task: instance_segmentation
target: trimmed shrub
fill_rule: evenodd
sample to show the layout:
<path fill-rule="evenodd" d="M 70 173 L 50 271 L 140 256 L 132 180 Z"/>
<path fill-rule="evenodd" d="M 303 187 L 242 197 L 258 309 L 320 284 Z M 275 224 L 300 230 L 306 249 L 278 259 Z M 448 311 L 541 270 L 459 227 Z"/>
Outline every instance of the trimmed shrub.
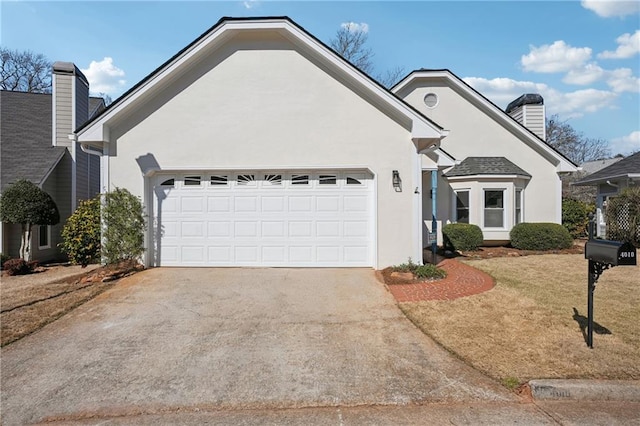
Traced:
<path fill-rule="evenodd" d="M 399 265 L 392 266 L 392 270 L 395 272 L 401 272 L 405 273 L 409 272 L 413 273 L 417 270 L 420 265 L 417 264 L 413 262 L 411 258 L 409 258 L 407 263 L 403 263 Z"/>
<path fill-rule="evenodd" d="M 446 224 L 442 229 L 445 248 L 460 251 L 475 251 L 481 246 L 484 238 L 481 230 L 477 225 L 461 223 Z"/>
<path fill-rule="evenodd" d="M 521 223 L 512 228 L 510 233 L 511 243 L 513 247 L 524 250 L 549 250 L 569 248 L 573 246 L 573 239 L 566 228 L 561 225 L 553 223 Z"/>
<path fill-rule="evenodd" d="M 144 253 L 144 239 L 145 221 L 143 215 L 143 208 L 140 199 L 121 187 L 115 190 L 106 194 L 106 201 L 103 212 L 103 218 L 105 226 L 105 241 L 102 249 L 102 253 L 108 264 L 114 264 L 126 260 L 136 260 Z"/>
<path fill-rule="evenodd" d="M 0 268 L 4 269 L 4 263 L 12 258 L 8 255 L 3 253 L 0 253 Z"/>
<path fill-rule="evenodd" d="M 61 249 L 68 257 L 71 263 L 75 264 L 79 264 L 85 267 L 90 263 L 99 259 L 100 255 L 101 247 L 100 206 L 100 198 L 97 197 L 89 200 L 81 201 L 74 213 L 68 218 L 62 232 L 63 242 L 59 244 Z"/>
<path fill-rule="evenodd" d="M 19 258 L 21 259 L 10 259 L 3 263 L 3 268 L 8 276 L 19 275 L 24 275 L 32 273 L 34 269 L 38 267 L 38 261 L 33 261 L 27 262 L 26 260 Z"/>
<path fill-rule="evenodd" d="M 606 212 L 607 232 L 607 238 L 613 240 L 629 242 L 637 248 L 640 248 L 640 187 L 632 187 L 624 190 L 617 196 L 609 199 L 609 201 Z"/>
<path fill-rule="evenodd" d="M 573 238 L 578 238 L 588 236 L 588 231 L 587 227 L 589 219 L 589 214 L 595 212 L 595 205 L 586 203 L 573 199 L 564 199 L 562 202 L 562 224 L 569 232 Z"/>
<path fill-rule="evenodd" d="M 447 275 L 446 271 L 435 266 L 435 265 L 429 264 L 420 266 L 416 269 L 414 273 L 417 278 L 425 279 L 427 278 L 438 279 L 445 278 Z"/>

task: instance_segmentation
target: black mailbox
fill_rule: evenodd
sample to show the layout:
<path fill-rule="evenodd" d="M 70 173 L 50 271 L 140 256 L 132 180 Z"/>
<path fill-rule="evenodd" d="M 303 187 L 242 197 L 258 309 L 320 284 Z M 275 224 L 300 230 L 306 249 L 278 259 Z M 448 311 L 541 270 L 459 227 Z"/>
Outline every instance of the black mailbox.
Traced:
<path fill-rule="evenodd" d="M 588 240 L 585 245 L 585 258 L 594 261 L 609 264 L 614 266 L 623 265 L 637 265 L 636 249 L 632 244 L 608 240 Z"/>

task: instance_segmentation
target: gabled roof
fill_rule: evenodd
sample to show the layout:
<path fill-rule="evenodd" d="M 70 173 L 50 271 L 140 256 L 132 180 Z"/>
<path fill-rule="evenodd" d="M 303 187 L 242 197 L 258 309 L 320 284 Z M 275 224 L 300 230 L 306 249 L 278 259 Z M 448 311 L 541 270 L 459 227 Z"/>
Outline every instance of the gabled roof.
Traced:
<path fill-rule="evenodd" d="M 583 175 L 594 173 L 619 161 L 625 158 L 621 156 L 612 158 L 589 161 L 580 164 L 581 171 L 583 172 Z"/>
<path fill-rule="evenodd" d="M 610 180 L 629 179 L 636 179 L 640 180 L 640 152 L 638 152 L 585 177 L 577 182 L 573 185 L 593 185 Z"/>
<path fill-rule="evenodd" d="M 459 164 L 455 166 L 444 175 L 447 177 L 461 177 L 486 175 L 501 176 L 519 176 L 531 178 L 531 175 L 504 157 L 468 157 Z"/>
<path fill-rule="evenodd" d="M 92 118 L 102 112 L 106 107 L 105 100 L 101 97 L 93 97 L 93 96 L 89 98 L 89 106 L 88 117 Z"/>
<path fill-rule="evenodd" d="M 419 69 L 411 72 L 390 89 L 397 94 L 419 79 L 435 79 L 446 80 L 451 88 L 471 102 L 503 126 L 510 130 L 526 143 L 538 152 L 544 157 L 554 162 L 559 172 L 577 172 L 578 166 L 561 153 L 549 145 L 530 130 L 524 126 L 487 98 L 469 85 L 448 69 Z"/>
<path fill-rule="evenodd" d="M 60 160 L 66 151 L 65 147 L 54 147 L 51 142 L 52 126 L 52 99 L 50 94 L 44 94 L 4 91 L 0 91 L 0 190 L 4 190 L 9 185 L 20 179 L 26 179 L 38 185 L 47 177 Z"/>
<path fill-rule="evenodd" d="M 170 84 L 171 80 L 198 60 L 203 55 L 208 55 L 212 50 L 218 48 L 240 31 L 253 31 L 257 30 L 276 31 L 305 52 L 321 62 L 325 66 L 340 73 L 350 85 L 366 92 L 369 99 L 385 107 L 409 126 L 418 150 L 426 148 L 446 135 L 447 131 L 385 88 L 372 78 L 360 70 L 303 28 L 287 17 L 234 18 L 224 17 L 208 30 L 117 99 L 98 116 L 76 130 L 79 141 L 83 143 L 102 143 L 109 142 L 109 125 L 122 116 L 126 116 L 128 110 L 144 103 L 149 94 L 155 93 Z"/>

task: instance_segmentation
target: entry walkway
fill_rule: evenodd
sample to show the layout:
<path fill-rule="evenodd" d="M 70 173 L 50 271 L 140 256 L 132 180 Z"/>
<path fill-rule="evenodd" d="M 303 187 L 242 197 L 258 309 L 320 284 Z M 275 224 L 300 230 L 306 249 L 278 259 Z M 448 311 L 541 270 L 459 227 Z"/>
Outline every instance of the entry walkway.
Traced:
<path fill-rule="evenodd" d="M 441 280 L 430 282 L 423 282 L 407 284 L 393 285 L 388 286 L 389 290 L 396 300 L 401 303 L 408 302 L 415 302 L 431 300 L 451 300 L 481 293 L 492 289 L 495 285 L 495 281 L 491 276 L 484 272 L 453 259 L 445 259 L 437 265 L 447 272 L 447 277 Z"/>

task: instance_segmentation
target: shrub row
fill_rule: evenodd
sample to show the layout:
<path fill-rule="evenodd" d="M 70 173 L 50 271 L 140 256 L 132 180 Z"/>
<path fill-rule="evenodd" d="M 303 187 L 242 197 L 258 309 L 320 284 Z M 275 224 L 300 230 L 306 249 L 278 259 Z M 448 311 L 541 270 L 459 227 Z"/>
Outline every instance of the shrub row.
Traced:
<path fill-rule="evenodd" d="M 512 228 L 510 233 L 511 245 L 516 248 L 524 250 L 549 250 L 569 248 L 573 246 L 573 239 L 567 229 L 561 225 L 553 223 L 521 223 Z"/>

